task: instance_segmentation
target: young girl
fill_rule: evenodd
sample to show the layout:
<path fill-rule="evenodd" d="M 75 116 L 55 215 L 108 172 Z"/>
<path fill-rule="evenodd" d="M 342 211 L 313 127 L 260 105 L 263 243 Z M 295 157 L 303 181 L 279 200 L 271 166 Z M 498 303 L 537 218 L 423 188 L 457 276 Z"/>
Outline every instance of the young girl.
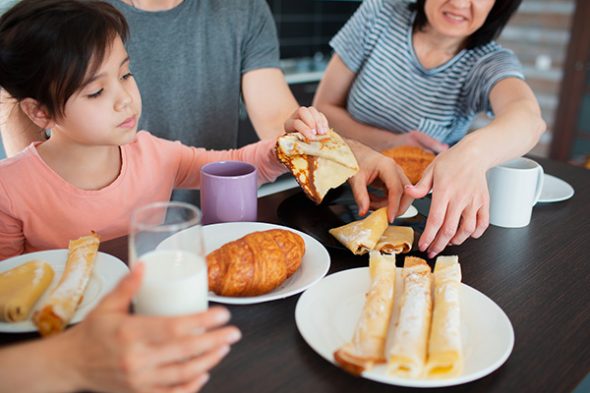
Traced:
<path fill-rule="evenodd" d="M 0 18 L 0 86 L 18 101 L 23 112 L 39 127 L 51 129 L 51 138 L 45 142 L 33 144 L 19 154 L 0 163 L 0 259 L 35 250 L 66 247 L 68 241 L 94 230 L 105 240 L 126 235 L 131 211 L 137 206 L 156 201 L 169 200 L 173 188 L 198 188 L 200 181 L 198 169 L 207 162 L 222 160 L 241 160 L 251 162 L 258 167 L 259 183 L 272 181 L 286 170 L 275 157 L 274 148 L 275 140 L 261 141 L 238 150 L 208 151 L 157 138 L 144 131 L 137 132 L 137 122 L 141 112 L 140 94 L 130 69 L 130 61 L 124 46 L 128 30 L 124 17 L 110 5 L 99 1 L 59 0 L 22 0 Z M 351 144 L 362 170 L 351 183 L 361 210 L 366 212 L 369 202 L 365 185 L 380 176 L 390 191 L 390 219 L 397 210 L 402 193 L 402 183 L 397 170 L 392 167 L 389 160 L 379 158 L 377 153 L 358 144 Z M 317 121 L 317 112 L 301 107 L 286 123 L 287 131 L 304 131 L 315 127 L 308 123 Z"/>

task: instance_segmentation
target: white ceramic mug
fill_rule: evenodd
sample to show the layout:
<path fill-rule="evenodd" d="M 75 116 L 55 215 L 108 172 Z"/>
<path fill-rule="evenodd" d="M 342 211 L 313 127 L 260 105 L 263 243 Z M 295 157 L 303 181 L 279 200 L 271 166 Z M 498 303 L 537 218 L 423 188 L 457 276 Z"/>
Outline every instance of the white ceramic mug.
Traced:
<path fill-rule="evenodd" d="M 487 173 L 487 177 L 490 199 L 490 224 L 497 226 L 509 228 L 518 228 L 527 226 L 530 222 L 533 207 L 537 202 L 542 191 L 544 175 L 542 166 L 530 159 L 521 157 L 506 162 L 490 169 Z"/>

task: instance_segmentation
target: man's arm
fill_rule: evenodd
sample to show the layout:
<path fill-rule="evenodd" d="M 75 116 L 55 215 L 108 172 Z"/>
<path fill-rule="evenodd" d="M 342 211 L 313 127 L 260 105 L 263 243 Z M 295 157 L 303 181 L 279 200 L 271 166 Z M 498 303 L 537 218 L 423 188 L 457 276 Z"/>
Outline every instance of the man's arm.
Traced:
<path fill-rule="evenodd" d="M 6 155 L 10 157 L 18 153 L 31 143 L 35 141 L 42 141 L 46 139 L 44 130 L 35 125 L 22 111 L 16 100 L 3 90 L 0 90 L 0 132 Z"/>

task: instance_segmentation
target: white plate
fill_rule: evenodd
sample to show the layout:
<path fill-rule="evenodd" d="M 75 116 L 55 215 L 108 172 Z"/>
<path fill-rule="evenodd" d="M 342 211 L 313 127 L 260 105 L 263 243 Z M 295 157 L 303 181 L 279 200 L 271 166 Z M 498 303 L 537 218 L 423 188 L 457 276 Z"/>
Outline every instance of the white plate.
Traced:
<path fill-rule="evenodd" d="M 116 286 L 120 279 L 128 273 L 129 269 L 122 261 L 115 257 L 105 253 L 99 252 L 95 261 L 95 265 L 82 300 L 70 323 L 76 323 L 81 321 L 98 303 L 102 298 Z M 67 248 L 58 250 L 53 250 L 34 252 L 13 257 L 0 262 L 0 272 L 8 270 L 34 259 L 46 261 L 51 265 L 55 273 L 52 282 L 37 303 L 39 306 L 41 302 L 56 285 L 61 277 L 65 267 L 68 252 Z M 9 323 L 0 322 L 0 332 L 32 332 L 37 330 L 30 319 L 23 322 Z M 32 315 L 36 307 L 31 314 Z"/>
<path fill-rule="evenodd" d="M 328 272 L 330 265 L 330 257 L 324 246 L 315 239 L 304 233 L 294 229 L 274 224 L 254 222 L 234 222 L 230 223 L 211 224 L 202 227 L 205 246 L 205 255 L 229 242 L 240 238 L 252 232 L 274 229 L 282 229 L 291 231 L 300 235 L 304 240 L 306 250 L 300 268 L 288 279 L 276 289 L 266 294 L 252 297 L 229 297 L 219 296 L 209 291 L 208 301 L 227 304 L 251 304 L 265 302 L 288 297 L 300 293 L 320 280 Z M 161 243 L 158 248 L 165 247 L 166 243 L 177 235 L 173 235 Z"/>
<path fill-rule="evenodd" d="M 542 190 L 538 202 L 542 203 L 557 202 L 566 200 L 570 198 L 574 195 L 574 190 L 572 186 L 563 180 L 551 175 L 544 174 L 544 181 Z"/>
<path fill-rule="evenodd" d="M 428 379 L 412 379 L 390 376 L 386 374 L 384 365 L 380 365 L 362 374 L 364 378 L 388 384 L 412 387 L 438 387 L 456 385 L 475 380 L 491 373 L 503 364 L 511 353 L 514 342 L 514 333 L 509 319 L 499 306 L 482 293 L 462 283 L 461 292 L 462 333 L 464 356 L 464 371 L 458 378 L 434 380 Z M 299 331 L 307 343 L 323 358 L 334 364 L 333 352 L 350 340 L 363 307 L 365 295 L 368 289 L 370 280 L 368 268 L 364 267 L 339 272 L 326 277 L 303 294 L 298 301 L 295 313 L 296 323 Z"/>
<path fill-rule="evenodd" d="M 410 218 L 415 216 L 418 214 L 418 210 L 412 205 L 410 205 L 406 211 L 404 213 L 397 217 L 395 217 L 399 219 L 404 218 Z"/>

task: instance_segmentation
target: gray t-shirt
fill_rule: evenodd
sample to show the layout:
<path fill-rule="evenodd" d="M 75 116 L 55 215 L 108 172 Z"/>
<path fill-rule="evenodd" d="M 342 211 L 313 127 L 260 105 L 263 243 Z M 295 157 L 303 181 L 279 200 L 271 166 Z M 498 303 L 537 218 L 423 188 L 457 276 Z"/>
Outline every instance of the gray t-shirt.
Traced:
<path fill-rule="evenodd" d="M 142 11 L 117 0 L 107 0 L 123 13 L 129 25 L 130 35 L 127 46 L 133 72 L 141 93 L 143 105 L 139 128 L 166 139 L 179 140 L 186 145 L 218 150 L 237 147 L 242 73 L 261 68 L 279 68 L 279 47 L 275 24 L 268 6 L 264 0 L 185 0 L 178 6 L 168 11 L 152 12 Z M 198 191 L 175 190 L 171 199 L 199 205 Z"/>
<path fill-rule="evenodd" d="M 172 140 L 179 140 L 187 145 L 216 149 L 237 147 L 239 112 L 242 74 L 251 70 L 279 66 L 279 51 L 275 25 L 267 3 L 263 0 L 186 0 L 171 10 L 159 12 L 150 12 L 139 10 L 118 0 L 107 0 L 124 14 L 130 26 L 130 35 L 127 47 L 131 61 L 131 67 L 141 92 L 143 108 L 139 126 L 157 136 Z"/>

